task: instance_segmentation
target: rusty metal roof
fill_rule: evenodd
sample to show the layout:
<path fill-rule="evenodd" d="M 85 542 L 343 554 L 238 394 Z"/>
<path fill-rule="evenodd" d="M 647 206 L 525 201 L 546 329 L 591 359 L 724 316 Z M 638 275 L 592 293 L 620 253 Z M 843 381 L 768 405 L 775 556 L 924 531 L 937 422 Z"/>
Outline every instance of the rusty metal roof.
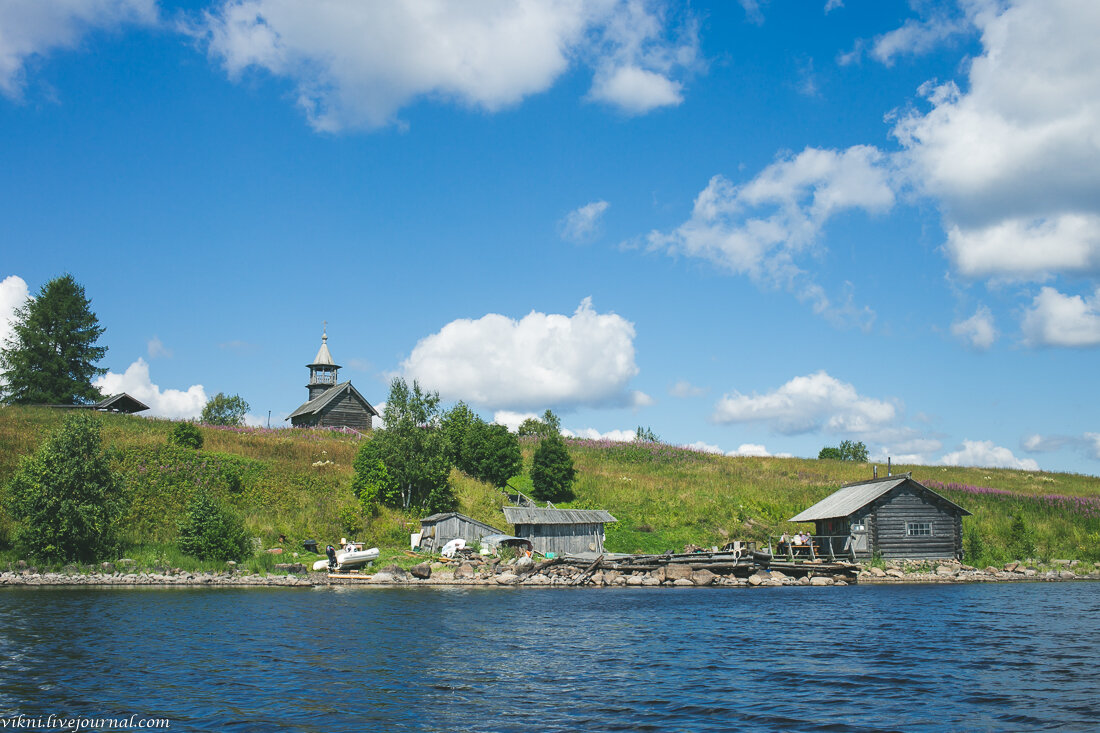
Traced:
<path fill-rule="evenodd" d="M 617 521 L 611 514 L 604 510 L 568 509 L 554 509 L 523 507 L 504 507 L 503 511 L 508 522 L 515 525 L 520 524 L 589 524 L 615 522 Z"/>

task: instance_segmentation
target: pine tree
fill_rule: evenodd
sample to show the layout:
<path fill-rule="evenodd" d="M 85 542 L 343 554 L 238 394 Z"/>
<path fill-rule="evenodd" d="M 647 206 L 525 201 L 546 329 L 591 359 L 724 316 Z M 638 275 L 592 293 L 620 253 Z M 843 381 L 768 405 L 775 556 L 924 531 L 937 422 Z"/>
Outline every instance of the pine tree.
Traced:
<path fill-rule="evenodd" d="M 85 289 L 67 274 L 47 282 L 38 294 L 16 310 L 13 325 L 14 336 L 0 348 L 0 387 L 4 402 L 11 404 L 47 404 L 70 405 L 85 404 L 102 399 L 102 395 L 92 384 L 92 380 L 107 371 L 95 365 L 107 353 L 107 347 L 95 345 L 105 330 L 90 307 L 91 301 L 85 297 Z"/>

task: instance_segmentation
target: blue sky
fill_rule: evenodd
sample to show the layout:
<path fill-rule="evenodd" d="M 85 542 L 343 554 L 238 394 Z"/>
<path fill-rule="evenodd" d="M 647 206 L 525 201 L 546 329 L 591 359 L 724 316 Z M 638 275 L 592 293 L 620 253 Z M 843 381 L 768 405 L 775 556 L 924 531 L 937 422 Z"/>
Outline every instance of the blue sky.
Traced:
<path fill-rule="evenodd" d="M 190 417 L 216 392 L 239 393 L 252 405 L 251 421 L 277 424 L 306 398 L 307 368 L 327 321 L 330 348 L 346 377 L 373 403 L 384 403 L 389 379 L 401 374 L 506 424 L 552 407 L 574 435 L 621 437 L 647 425 L 666 441 L 729 453 L 809 456 L 844 439 L 863 440 L 877 460 L 1099 472 L 1096 381 L 1100 335 L 1100 6 L 1090 0 L 664 3 L 655 0 L 539 3 L 298 3 L 287 0 L 4 0 L 0 13 L 0 321 L 52 277 L 69 271 L 83 284 L 106 331 L 105 391 L 128 390 L 163 416 Z"/>

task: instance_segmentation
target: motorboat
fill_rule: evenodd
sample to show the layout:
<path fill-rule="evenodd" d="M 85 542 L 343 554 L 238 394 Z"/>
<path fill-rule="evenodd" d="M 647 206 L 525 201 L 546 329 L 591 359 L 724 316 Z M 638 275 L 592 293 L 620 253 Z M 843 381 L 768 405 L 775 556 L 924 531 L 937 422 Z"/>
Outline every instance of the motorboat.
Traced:
<path fill-rule="evenodd" d="M 313 565 L 314 571 L 322 571 L 326 569 L 341 571 L 355 569 L 374 561 L 380 556 L 379 548 L 360 549 L 357 545 L 350 543 L 340 550 L 336 550 L 330 546 L 327 550 L 328 559 L 316 560 Z"/>

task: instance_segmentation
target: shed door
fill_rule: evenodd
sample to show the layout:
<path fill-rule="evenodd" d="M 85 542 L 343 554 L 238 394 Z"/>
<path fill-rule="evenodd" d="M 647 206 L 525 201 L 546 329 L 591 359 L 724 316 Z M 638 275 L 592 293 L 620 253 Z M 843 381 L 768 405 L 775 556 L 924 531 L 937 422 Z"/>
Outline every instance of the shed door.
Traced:
<path fill-rule="evenodd" d="M 865 522 L 861 520 L 853 520 L 851 525 L 852 546 L 856 553 L 867 552 L 868 548 L 868 535 Z"/>

